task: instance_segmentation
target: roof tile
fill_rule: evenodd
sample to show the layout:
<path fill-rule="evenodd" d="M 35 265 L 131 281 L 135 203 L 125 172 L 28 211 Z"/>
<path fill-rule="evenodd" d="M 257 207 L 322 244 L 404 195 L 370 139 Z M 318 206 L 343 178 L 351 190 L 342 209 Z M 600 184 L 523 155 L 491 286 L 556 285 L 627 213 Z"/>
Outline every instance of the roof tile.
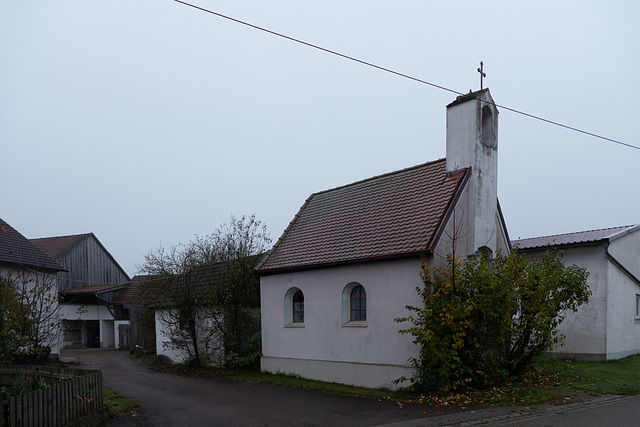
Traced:
<path fill-rule="evenodd" d="M 91 235 L 90 233 L 88 234 L 83 234 L 64 236 L 30 239 L 32 243 L 39 247 L 43 251 L 51 256 L 52 258 L 57 259 L 69 252 L 72 248 Z"/>
<path fill-rule="evenodd" d="M 446 173 L 446 161 L 443 159 L 310 195 L 258 271 L 266 272 L 398 256 L 422 252 L 428 249 L 449 207 L 463 182 L 464 172 L 448 177 Z"/>
<path fill-rule="evenodd" d="M 108 284 L 110 285 L 87 286 L 79 288 L 66 289 L 61 291 L 62 293 L 69 294 L 82 294 L 86 293 L 93 294 L 120 288 L 122 288 L 126 285 L 122 284 Z"/>
<path fill-rule="evenodd" d="M 63 271 L 66 269 L 56 262 L 48 255 L 32 243 L 16 230 L 0 218 L 0 263 L 5 263 L 17 265 L 24 265 L 52 270 Z"/>

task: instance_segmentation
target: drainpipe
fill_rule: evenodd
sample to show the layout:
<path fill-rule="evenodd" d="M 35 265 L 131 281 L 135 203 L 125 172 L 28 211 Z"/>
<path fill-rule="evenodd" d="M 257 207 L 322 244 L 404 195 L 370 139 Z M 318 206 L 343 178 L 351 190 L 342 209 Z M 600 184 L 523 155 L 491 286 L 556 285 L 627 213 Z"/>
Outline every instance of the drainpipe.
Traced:
<path fill-rule="evenodd" d="M 637 277 L 616 259 L 608 250 L 609 246 L 609 241 L 605 241 L 603 245 L 605 254 L 610 261 L 624 273 L 633 281 L 640 286 L 640 279 Z"/>

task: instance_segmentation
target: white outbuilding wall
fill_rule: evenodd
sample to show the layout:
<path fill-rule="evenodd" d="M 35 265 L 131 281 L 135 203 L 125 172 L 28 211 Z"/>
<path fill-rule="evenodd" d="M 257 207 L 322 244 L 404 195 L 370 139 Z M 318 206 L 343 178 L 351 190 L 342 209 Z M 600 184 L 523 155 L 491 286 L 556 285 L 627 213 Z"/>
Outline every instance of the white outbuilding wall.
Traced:
<path fill-rule="evenodd" d="M 624 267 L 635 279 L 640 279 L 640 229 L 611 241 L 608 250 L 608 278 L 607 341 L 606 360 L 618 359 L 633 354 L 640 353 L 640 285 L 619 267 Z"/>
<path fill-rule="evenodd" d="M 167 357 L 172 361 L 176 363 L 182 363 L 188 360 L 188 354 L 185 350 L 177 348 L 172 345 L 170 337 L 170 329 L 167 323 L 163 319 L 171 315 L 168 311 L 168 309 L 155 309 L 156 341 L 156 351 L 157 355 L 163 355 Z"/>
<path fill-rule="evenodd" d="M 582 305 L 577 312 L 564 313 L 565 317 L 559 328 L 559 333 L 565 336 L 563 342 L 554 348 L 549 354 L 565 357 L 574 357 L 584 360 L 603 360 L 606 353 L 607 339 L 608 281 L 608 266 L 602 245 L 587 247 L 578 247 L 563 249 L 563 261 L 565 265 L 575 265 L 585 268 L 589 273 L 587 282 L 592 293 L 588 303 Z"/>
<path fill-rule="evenodd" d="M 39 272 L 27 269 L 19 269 L 0 267 L 0 276 L 13 282 L 20 293 L 24 287 L 25 292 L 33 291 L 37 296 L 36 301 L 41 304 L 39 316 L 40 321 L 46 320 L 47 325 L 56 324 L 61 320 L 60 307 L 57 296 L 56 273 L 47 273 Z M 50 356 L 58 356 L 62 347 L 62 335 L 57 328 L 51 328 L 43 325 L 41 332 L 43 340 L 41 344 L 51 348 Z"/>
<path fill-rule="evenodd" d="M 559 330 L 565 337 L 562 345 L 556 346 L 550 354 L 562 357 L 570 357 L 582 360 L 613 360 L 640 353 L 640 286 L 634 278 L 640 278 L 640 230 L 633 232 L 611 240 L 608 244 L 604 241 L 588 246 L 562 247 L 565 265 L 576 265 L 589 271 L 588 284 L 592 294 L 588 303 L 581 306 L 577 312 L 565 313 L 566 317 Z M 534 256 L 544 250 L 528 252 Z"/>
<path fill-rule="evenodd" d="M 190 360 L 189 352 L 186 348 L 177 346 L 172 342 L 171 335 L 173 321 L 167 323 L 167 319 L 175 319 L 178 315 L 177 309 L 155 309 L 156 341 L 156 354 L 165 356 L 175 363 L 184 363 Z M 198 350 L 201 352 L 202 360 L 210 365 L 217 366 L 222 364 L 224 360 L 224 349 L 221 335 L 215 330 L 213 320 L 205 310 L 196 321 L 199 328 L 200 345 Z M 193 353 L 193 347 L 191 346 L 191 353 Z"/>
<path fill-rule="evenodd" d="M 93 338 L 91 335 L 96 333 L 100 340 L 97 346 L 104 348 L 115 348 L 114 318 L 112 313 L 106 306 L 102 305 L 60 304 L 60 317 L 62 321 L 64 341 L 64 346 L 70 348 L 78 348 L 93 345 Z M 92 331 L 91 325 L 95 325 L 96 330 Z"/>

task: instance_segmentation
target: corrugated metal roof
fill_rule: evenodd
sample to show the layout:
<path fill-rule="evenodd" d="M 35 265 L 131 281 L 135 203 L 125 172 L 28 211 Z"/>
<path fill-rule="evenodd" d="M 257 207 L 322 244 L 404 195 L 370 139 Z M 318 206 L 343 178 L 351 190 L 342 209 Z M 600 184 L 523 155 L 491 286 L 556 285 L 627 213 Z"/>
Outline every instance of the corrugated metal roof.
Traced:
<path fill-rule="evenodd" d="M 307 200 L 264 262 L 256 270 L 263 273 L 308 267 L 416 254 L 429 249 L 450 206 L 464 181 L 466 170 L 448 177 L 446 173 L 446 160 L 439 160 L 311 195 Z"/>
<path fill-rule="evenodd" d="M 66 271 L 66 269 L 56 262 L 48 255 L 37 247 L 2 219 L 0 219 L 0 262 L 18 265 L 23 265 L 59 271 Z"/>
<path fill-rule="evenodd" d="M 513 241 L 512 245 L 517 245 L 521 249 L 529 249 L 550 246 L 556 246 L 597 242 L 607 239 L 611 239 L 627 232 L 631 231 L 635 228 L 640 228 L 640 225 L 632 225 L 628 226 L 623 226 L 601 229 L 586 231 L 530 238 Z"/>

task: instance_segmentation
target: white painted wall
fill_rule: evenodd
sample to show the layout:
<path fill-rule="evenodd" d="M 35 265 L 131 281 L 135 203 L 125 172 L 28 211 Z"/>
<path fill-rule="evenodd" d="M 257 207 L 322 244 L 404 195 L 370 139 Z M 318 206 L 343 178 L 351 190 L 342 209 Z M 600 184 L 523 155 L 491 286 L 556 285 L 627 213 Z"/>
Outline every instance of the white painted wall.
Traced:
<path fill-rule="evenodd" d="M 104 320 L 104 319 L 100 321 L 100 348 L 115 348 L 115 335 L 114 320 Z"/>
<path fill-rule="evenodd" d="M 69 304 L 62 304 L 60 307 L 61 318 L 65 320 L 114 320 L 113 316 L 109 310 L 104 305 L 91 305 Z"/>
<path fill-rule="evenodd" d="M 460 254 L 473 254 L 480 247 L 487 247 L 495 253 L 497 246 L 495 228 L 495 220 L 497 213 L 498 140 L 498 112 L 494 105 L 490 94 L 488 90 L 474 94 L 478 99 L 474 98 L 461 102 L 466 97 L 460 97 L 447 107 L 446 154 L 447 172 L 451 173 L 464 168 L 471 168 L 471 173 L 461 205 L 465 208 L 457 212 L 458 218 L 464 220 L 468 228 L 465 248 L 460 248 Z"/>
<path fill-rule="evenodd" d="M 119 348 L 120 339 L 119 326 L 122 325 L 130 325 L 130 320 L 115 320 L 114 323 L 114 345 Z"/>
<path fill-rule="evenodd" d="M 500 251 L 504 256 L 508 253 L 510 248 L 508 242 L 507 231 L 503 228 L 501 219 L 497 209 L 497 199 L 495 199 L 496 208 L 492 219 L 491 234 L 495 237 L 489 242 L 481 242 L 479 245 L 474 239 L 471 231 L 476 224 L 475 217 L 469 214 L 468 204 L 470 201 L 470 192 L 472 192 L 471 187 L 466 187 L 463 191 L 458 201 L 453 210 L 453 214 L 445 225 L 444 229 L 434 251 L 435 258 L 443 259 L 453 253 L 462 258 L 470 256 L 476 253 L 481 246 L 487 246 L 494 254 Z"/>
<path fill-rule="evenodd" d="M 639 229 L 632 232 L 623 234 L 617 238 L 612 238 L 610 243 L 609 252 L 612 256 L 628 269 L 636 278 L 640 278 L 640 229 Z"/>
<path fill-rule="evenodd" d="M 640 353 L 640 319 L 636 318 L 635 313 L 636 295 L 640 293 L 640 286 L 611 261 L 608 261 L 608 295 L 607 328 L 607 360 L 618 359 L 633 354 Z M 640 231 L 636 231 L 620 238 L 612 240 L 609 247 L 609 253 L 637 278 L 640 278 Z"/>
<path fill-rule="evenodd" d="M 167 325 L 163 320 L 169 310 L 161 309 L 157 309 L 155 312 L 156 338 L 156 351 L 157 355 L 163 355 L 167 357 L 172 361 L 178 363 L 184 363 L 187 359 L 187 353 L 182 350 L 174 348 L 171 343 Z"/>
<path fill-rule="evenodd" d="M 559 328 L 559 332 L 565 336 L 562 345 L 556 346 L 550 354 L 568 357 L 574 357 L 584 360 L 601 360 L 605 358 L 607 342 L 608 294 L 608 265 L 602 246 L 595 246 L 591 247 L 563 248 L 563 260 L 565 265 L 575 265 L 585 268 L 589 273 L 587 282 L 592 293 L 588 303 L 581 306 L 577 312 L 565 313 L 565 318 Z"/>
<path fill-rule="evenodd" d="M 262 369 L 269 372 L 295 373 L 307 378 L 371 387 L 382 387 L 395 388 L 393 380 L 412 374 L 408 359 L 419 356 L 419 350 L 409 335 L 401 335 L 398 331 L 409 324 L 399 324 L 393 319 L 409 314 L 406 305 L 420 306 L 421 302 L 415 288 L 423 285 L 420 275 L 422 262 L 417 258 L 411 258 L 265 276 L 261 277 L 262 337 L 263 346 Z M 367 293 L 367 320 L 365 324 L 352 325 L 343 323 L 343 290 L 350 282 L 359 282 Z M 294 287 L 303 291 L 305 304 L 305 320 L 303 325 L 290 325 L 292 319 L 285 317 L 285 296 L 288 290 Z"/>
<path fill-rule="evenodd" d="M 588 303 L 581 306 L 576 313 L 567 313 L 564 322 L 560 325 L 559 332 L 565 335 L 563 345 L 555 347 L 550 354 L 565 357 L 574 357 L 580 360 L 614 360 L 633 354 L 640 353 L 640 321 L 635 315 L 636 294 L 640 294 L 640 286 L 608 259 L 602 244 L 594 246 L 583 246 L 563 249 L 565 266 L 575 264 L 589 271 L 588 284 L 592 294 Z M 611 254 L 637 277 L 640 277 L 640 230 L 611 241 L 609 249 Z M 532 253 L 533 257 L 543 251 Z"/>
<path fill-rule="evenodd" d="M 47 289 L 42 295 L 41 301 L 49 304 L 43 310 L 41 319 L 48 318 L 49 322 L 54 323 L 61 323 L 60 312 L 60 304 L 58 304 L 57 285 L 57 272 L 52 274 L 33 271 L 28 269 L 22 270 L 13 269 L 13 268 L 0 267 L 0 276 L 18 283 L 21 288 L 23 284 L 27 284 L 27 287 L 32 286 L 42 286 Z M 49 334 L 49 337 L 44 339 L 43 345 L 50 347 L 51 351 L 50 355 L 54 357 L 58 356 L 63 346 L 62 339 L 62 331 L 60 330 L 56 333 Z"/>
<path fill-rule="evenodd" d="M 186 349 L 178 348 L 171 342 L 170 329 L 164 319 L 177 313 L 177 309 L 155 309 L 155 315 L 156 337 L 156 351 L 157 355 L 163 355 L 167 357 L 174 363 L 183 363 L 189 361 L 189 353 Z M 203 356 L 203 360 L 213 366 L 217 366 L 222 364 L 224 360 L 224 350 L 221 336 L 217 333 L 211 333 L 213 321 L 204 311 L 197 320 L 203 339 L 202 346 L 199 348 Z"/>
<path fill-rule="evenodd" d="M 63 321 L 88 321 L 93 320 L 98 321 L 100 340 L 100 348 L 113 348 L 116 342 L 115 337 L 114 320 L 113 316 L 106 306 L 102 305 L 60 304 L 60 316 Z M 82 328 L 82 342 L 85 343 L 92 338 L 86 336 L 87 330 L 85 326 Z M 64 341 L 65 346 L 72 346 L 76 341 Z"/>

